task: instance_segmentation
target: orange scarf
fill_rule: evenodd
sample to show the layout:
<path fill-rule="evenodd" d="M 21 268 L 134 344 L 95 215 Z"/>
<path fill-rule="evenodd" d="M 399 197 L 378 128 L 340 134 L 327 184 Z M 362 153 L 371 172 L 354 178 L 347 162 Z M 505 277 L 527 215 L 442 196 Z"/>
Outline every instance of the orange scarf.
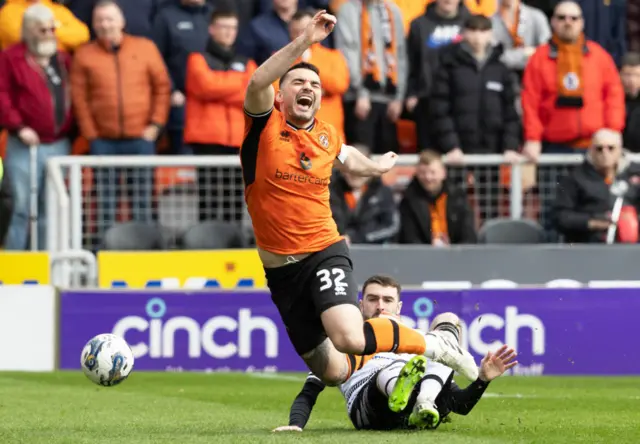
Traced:
<path fill-rule="evenodd" d="M 571 44 L 564 43 L 554 35 L 552 38 L 552 43 L 557 49 L 557 70 L 558 92 L 556 103 L 557 107 L 566 107 L 581 108 L 583 105 L 583 74 L 582 76 L 585 41 L 584 35 L 581 35 L 575 43 Z"/>
<path fill-rule="evenodd" d="M 368 5 L 362 2 L 361 26 L 361 43 L 362 47 L 361 54 L 362 59 L 361 66 L 364 86 L 368 89 L 373 91 L 382 89 L 383 74 L 377 57 L 369 15 Z M 384 93 L 391 95 L 396 93 L 398 76 L 397 67 L 397 43 L 395 38 L 396 32 L 393 12 L 386 0 L 373 5 L 374 8 L 378 8 L 382 21 L 383 38 L 384 46 L 384 62 L 386 70 L 384 77 L 386 81 Z"/>
<path fill-rule="evenodd" d="M 429 207 L 431 218 L 431 231 L 432 243 L 436 240 L 440 240 L 449 243 L 449 239 L 447 217 L 447 194 L 445 193 L 438 197 L 434 203 L 430 203 Z"/>
<path fill-rule="evenodd" d="M 524 47 L 524 42 L 522 38 L 519 34 L 520 26 L 523 22 L 521 15 L 520 0 L 514 0 L 515 4 L 511 7 L 505 7 L 501 6 L 500 11 L 500 15 L 503 22 L 507 28 L 513 42 L 513 46 L 516 48 Z"/>
<path fill-rule="evenodd" d="M 345 192 L 344 195 L 345 201 L 349 209 L 352 211 L 356 208 L 357 204 L 360 199 L 365 193 L 367 190 L 367 185 L 364 185 L 357 193 L 352 190 Z"/>

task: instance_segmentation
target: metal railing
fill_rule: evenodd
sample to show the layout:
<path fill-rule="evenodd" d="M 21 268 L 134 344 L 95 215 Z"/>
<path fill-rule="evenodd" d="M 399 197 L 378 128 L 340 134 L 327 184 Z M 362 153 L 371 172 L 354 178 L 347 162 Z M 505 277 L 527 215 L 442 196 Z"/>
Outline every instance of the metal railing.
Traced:
<path fill-rule="evenodd" d="M 48 164 L 46 185 L 47 201 L 47 247 L 50 252 L 78 252 L 74 259 L 63 259 L 61 269 L 65 270 L 64 282 L 78 283 L 81 279 L 78 274 L 78 261 L 84 261 L 89 268 L 85 253 L 100 249 L 103 235 L 113 223 L 130 219 L 147 221 L 151 219 L 167 229 L 168 236 L 177 239 L 183 230 L 203 219 L 222 219 L 241 224 L 249 230 L 251 226 L 244 202 L 239 158 L 234 156 L 66 156 L 51 159 Z M 508 165 L 500 155 L 465 155 L 463 165 L 449 168 L 449 179 L 461 186 L 468 186 L 477 217 L 507 216 L 513 218 L 536 218 L 545 223 L 546 211 L 553 197 L 558 175 L 565 173 L 569 166 L 579 164 L 584 158 L 580 155 L 542 155 L 536 167 L 526 163 Z M 396 168 L 384 178 L 398 191 L 411 179 L 418 155 L 401 155 Z M 84 267 L 85 279 L 91 279 L 93 274 Z M 636 155 L 631 158 L 639 162 L 640 156 Z M 495 204 L 501 208 L 486 207 Z"/>

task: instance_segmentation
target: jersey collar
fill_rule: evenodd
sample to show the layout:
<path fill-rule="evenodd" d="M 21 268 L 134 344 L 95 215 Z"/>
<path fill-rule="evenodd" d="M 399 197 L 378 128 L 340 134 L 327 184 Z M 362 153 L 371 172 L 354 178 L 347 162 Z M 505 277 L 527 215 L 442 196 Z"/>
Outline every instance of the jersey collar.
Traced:
<path fill-rule="evenodd" d="M 286 120 L 286 124 L 291 128 L 296 131 L 300 130 L 307 131 L 311 131 L 315 126 L 316 122 L 315 118 L 312 123 L 307 127 L 306 128 L 302 128 L 298 127 Z"/>

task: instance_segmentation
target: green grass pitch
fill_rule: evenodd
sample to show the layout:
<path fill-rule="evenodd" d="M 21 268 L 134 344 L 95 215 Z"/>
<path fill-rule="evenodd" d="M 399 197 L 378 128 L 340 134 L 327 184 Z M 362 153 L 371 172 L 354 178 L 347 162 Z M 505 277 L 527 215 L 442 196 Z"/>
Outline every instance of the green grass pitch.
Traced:
<path fill-rule="evenodd" d="M 135 372 L 120 387 L 104 388 L 93 385 L 79 372 L 59 372 L 50 374 L 0 373 L 0 443 L 59 444 L 128 444 L 303 443 L 484 443 L 640 443 L 640 378 L 507 377 L 494 381 L 474 411 L 467 417 L 453 416 L 453 422 L 443 425 L 436 431 L 386 432 L 358 432 L 353 429 L 346 415 L 344 402 L 337 389 L 328 389 L 322 393 L 306 430 L 301 434 L 272 434 L 270 430 L 287 422 L 289 405 L 302 385 L 303 375 L 273 375 L 269 377 L 241 374 L 154 373 Z"/>

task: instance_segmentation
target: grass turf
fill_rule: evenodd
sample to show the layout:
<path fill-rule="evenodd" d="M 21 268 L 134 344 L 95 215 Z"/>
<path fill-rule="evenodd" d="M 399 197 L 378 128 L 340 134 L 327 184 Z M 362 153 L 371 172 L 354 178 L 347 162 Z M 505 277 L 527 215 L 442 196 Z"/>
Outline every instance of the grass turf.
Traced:
<path fill-rule="evenodd" d="M 125 444 L 282 443 L 428 443 L 640 443 L 640 378 L 541 378 L 505 377 L 492 383 L 485 397 L 468 417 L 454 416 L 451 423 L 442 425 L 437 431 L 356 432 L 347 418 L 343 399 L 336 389 L 327 389 L 320 397 L 307 428 L 302 434 L 272 434 L 270 430 L 287 422 L 290 403 L 304 381 L 302 375 L 277 375 L 273 378 L 239 374 L 135 373 L 119 387 L 103 388 L 93 385 L 79 372 L 58 372 L 49 374 L 0 373 L 0 443 L 58 444 L 121 443 Z"/>

